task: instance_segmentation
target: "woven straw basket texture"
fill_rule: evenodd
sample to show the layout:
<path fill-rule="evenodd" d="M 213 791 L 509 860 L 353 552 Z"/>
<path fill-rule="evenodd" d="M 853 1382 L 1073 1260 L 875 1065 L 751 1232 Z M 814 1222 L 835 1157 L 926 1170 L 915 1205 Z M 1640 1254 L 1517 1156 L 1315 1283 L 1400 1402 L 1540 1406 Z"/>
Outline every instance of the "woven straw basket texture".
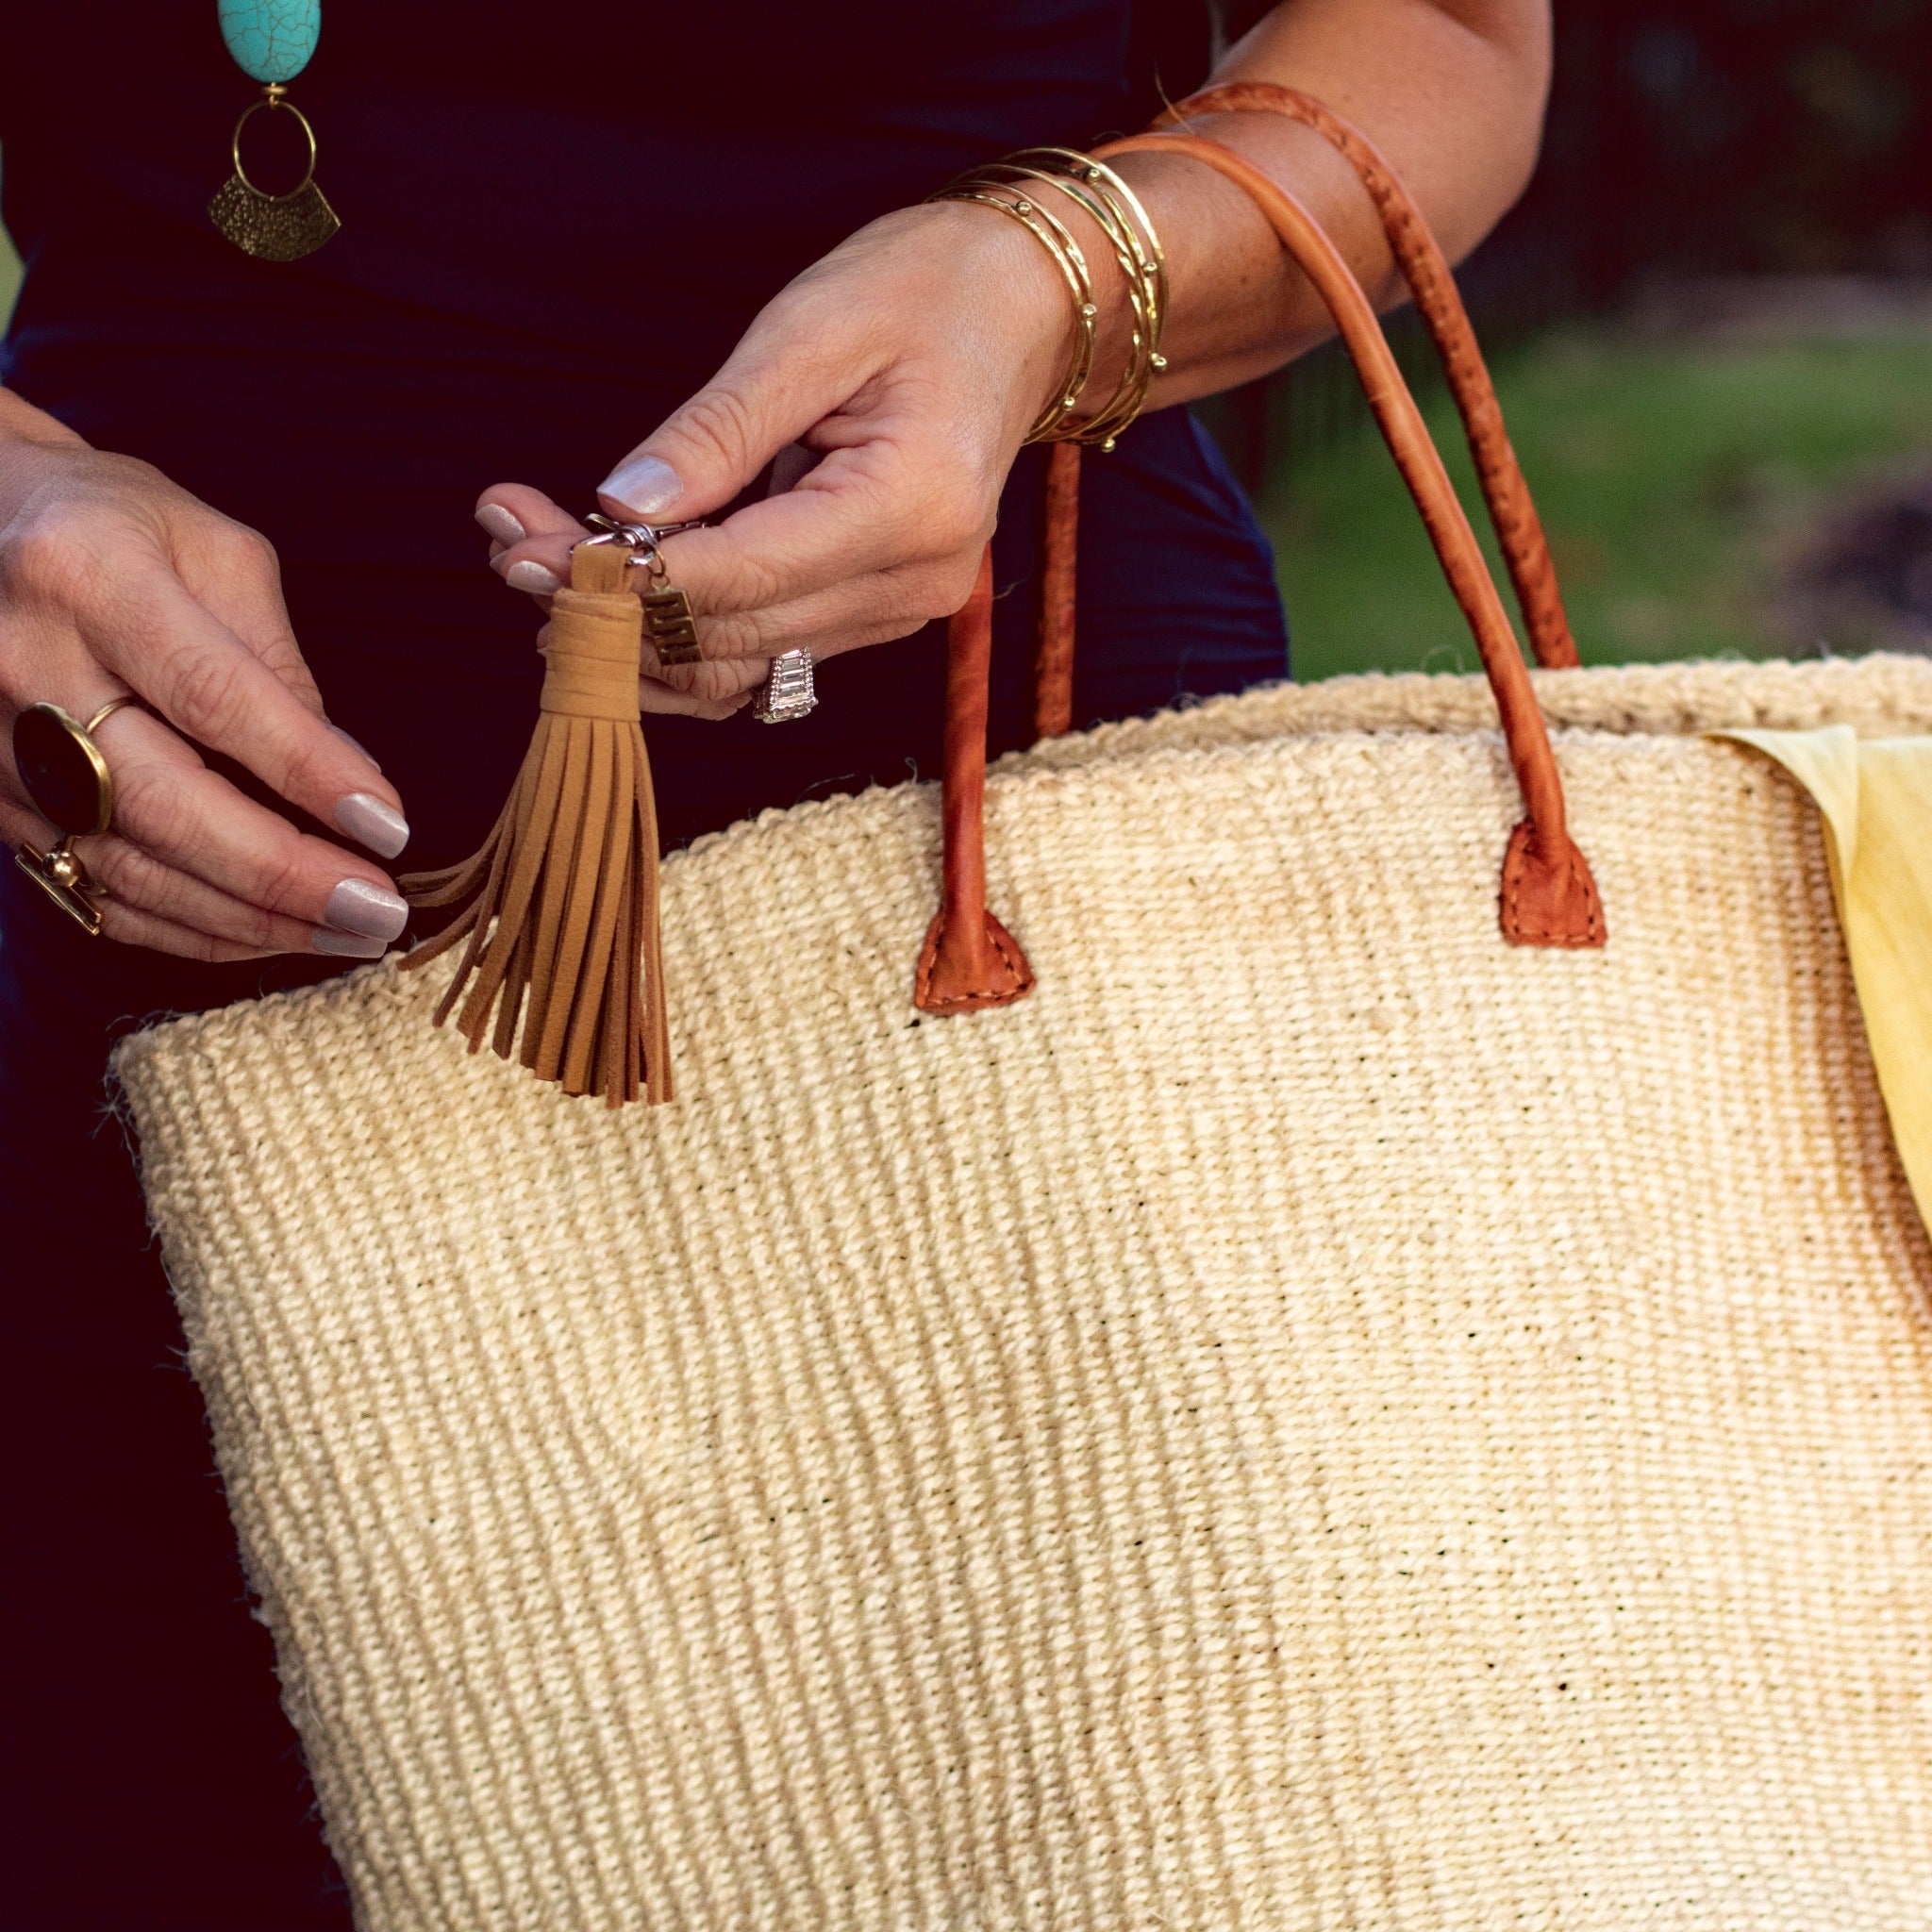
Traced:
<path fill-rule="evenodd" d="M 1040 970 L 1036 995 L 1008 1010 L 924 1022 L 908 1004 L 912 960 L 937 890 L 937 798 L 911 786 L 765 815 L 671 862 L 665 908 L 680 1102 L 609 1115 L 427 1027 L 440 976 L 389 969 L 140 1035 L 119 1062 L 242 1540 L 364 1932 L 1047 1932 L 1673 1927 L 1673 1932 L 1923 1932 L 1932 1921 L 1932 1251 L 1898 1169 L 1840 942 L 1816 814 L 1796 786 L 1708 724 L 1932 729 L 1932 664 L 1862 663 L 1544 674 L 1537 680 L 1611 930 L 1603 952 L 1514 950 L 1497 936 L 1495 874 L 1516 800 L 1480 685 L 1419 677 L 1265 691 L 1055 744 L 997 768 L 988 798 L 992 899 Z"/>

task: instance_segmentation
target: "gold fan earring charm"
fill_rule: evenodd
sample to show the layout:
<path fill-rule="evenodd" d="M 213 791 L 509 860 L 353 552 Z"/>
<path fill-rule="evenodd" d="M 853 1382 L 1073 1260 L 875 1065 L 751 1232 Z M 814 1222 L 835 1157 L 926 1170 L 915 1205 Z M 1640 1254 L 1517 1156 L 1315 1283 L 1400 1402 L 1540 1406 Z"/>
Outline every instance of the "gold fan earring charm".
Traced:
<path fill-rule="evenodd" d="M 315 180 L 317 141 L 309 120 L 285 96 L 288 84 L 308 65 L 320 34 L 320 0 L 220 0 L 220 24 L 227 48 L 242 70 L 263 84 L 264 96 L 245 108 L 237 122 L 231 142 L 232 173 L 208 206 L 213 225 L 243 252 L 266 261 L 288 262 L 306 257 L 325 243 L 341 227 L 339 219 Z M 282 193 L 268 192 L 249 178 L 242 156 L 242 135 L 252 117 L 266 110 L 291 114 L 306 144 L 307 167 L 298 186 Z"/>

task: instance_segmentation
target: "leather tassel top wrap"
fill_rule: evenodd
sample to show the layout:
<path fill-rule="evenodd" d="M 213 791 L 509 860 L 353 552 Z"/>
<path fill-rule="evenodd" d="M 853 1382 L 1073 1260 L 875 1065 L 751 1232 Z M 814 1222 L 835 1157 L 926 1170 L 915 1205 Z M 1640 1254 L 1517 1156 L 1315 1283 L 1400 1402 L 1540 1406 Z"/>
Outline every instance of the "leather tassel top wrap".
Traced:
<path fill-rule="evenodd" d="M 640 666 L 641 608 L 638 599 L 627 592 L 593 592 L 572 588 L 559 591 L 554 600 L 540 709 L 548 714 L 635 724 L 639 723 L 638 681 Z"/>
<path fill-rule="evenodd" d="M 575 1094 L 600 1093 L 613 1107 L 640 1096 L 658 1102 L 672 1097 L 658 931 L 658 837 L 651 780 L 638 702 L 642 606 L 625 586 L 626 552 L 618 546 L 585 544 L 574 553 L 572 584 L 553 600 L 539 723 L 510 797 L 484 846 L 464 864 L 401 881 L 411 903 L 428 908 L 470 902 L 455 923 L 403 961 L 414 969 L 466 941 L 463 957 L 435 1016 L 440 1025 L 453 1013 L 475 1052 L 489 1033 L 493 1049 Z"/>

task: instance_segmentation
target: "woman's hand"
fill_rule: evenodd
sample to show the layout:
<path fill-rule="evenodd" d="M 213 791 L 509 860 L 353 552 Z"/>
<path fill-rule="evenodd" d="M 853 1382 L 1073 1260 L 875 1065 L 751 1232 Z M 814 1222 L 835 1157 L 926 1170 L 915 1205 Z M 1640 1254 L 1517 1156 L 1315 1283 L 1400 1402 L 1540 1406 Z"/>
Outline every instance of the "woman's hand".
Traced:
<path fill-rule="evenodd" d="M 940 203 L 877 220 L 796 279 L 761 312 L 717 377 L 618 464 L 599 492 L 608 514 L 654 523 L 679 521 L 719 510 L 791 444 L 817 461 L 788 490 L 663 547 L 672 581 L 691 593 L 706 663 L 644 678 L 645 707 L 724 715 L 764 676 L 768 658 L 801 645 L 819 657 L 905 635 L 965 601 L 1012 456 L 1066 368 L 1074 332 L 1067 290 L 1046 250 L 1016 222 L 982 206 Z M 1209 84 L 1258 79 L 1305 89 L 1355 120 L 1392 160 L 1452 260 L 1468 252 L 1523 189 L 1537 150 L 1549 63 L 1548 0 L 1282 0 L 1227 53 Z M 1327 311 L 1241 189 L 1181 157 L 1136 152 L 1119 165 L 1150 214 L 1164 249 L 1172 296 L 1149 406 L 1163 407 L 1246 381 L 1292 358 L 1329 333 Z M 1217 113 L 1193 126 L 1236 149 L 1305 203 L 1378 301 L 1397 300 L 1402 288 L 1374 209 L 1350 167 L 1317 133 L 1270 113 Z M 484 492 L 476 515 L 496 542 L 492 561 L 512 586 L 541 595 L 558 588 L 579 525 L 539 491 L 508 484 Z M 1100 337 L 1085 408 L 1100 407 L 1125 366 L 1130 321 L 1124 284 L 1099 229 L 1063 199 L 1054 203 L 1092 269 Z"/>
<path fill-rule="evenodd" d="M 1067 291 L 1049 257 L 1023 227 L 988 208 L 941 203 L 901 211 L 870 225 L 791 283 L 763 309 L 717 376 L 622 462 L 599 492 L 606 511 L 626 519 L 666 522 L 717 510 L 779 458 L 773 493 L 716 526 L 668 540 L 662 552 L 672 582 L 691 594 L 706 662 L 645 677 L 645 708 L 722 716 L 742 703 L 776 654 L 803 646 L 817 658 L 907 635 L 965 602 L 1016 450 L 1062 374 L 1073 328 Z M 491 561 L 512 587 L 543 595 L 568 577 L 568 550 L 582 527 L 539 491 L 507 484 L 484 492 L 476 516 L 496 541 Z"/>
<path fill-rule="evenodd" d="M 274 551 L 262 537 L 207 507 L 142 462 L 97 452 L 54 421 L 0 391 L 0 837 L 46 848 L 60 835 L 34 808 L 11 760 L 12 719 L 34 701 L 52 701 L 84 722 L 115 696 L 132 691 L 153 710 L 125 706 L 101 724 L 97 741 L 114 782 L 115 816 L 108 832 L 76 841 L 75 852 L 108 896 L 101 910 L 107 937 L 207 961 L 297 951 L 375 958 L 402 931 L 408 909 L 380 867 L 295 828 L 206 766 L 196 743 L 233 758 L 291 803 L 389 858 L 408 837 L 397 796 L 368 755 L 330 724 L 287 620 Z"/>

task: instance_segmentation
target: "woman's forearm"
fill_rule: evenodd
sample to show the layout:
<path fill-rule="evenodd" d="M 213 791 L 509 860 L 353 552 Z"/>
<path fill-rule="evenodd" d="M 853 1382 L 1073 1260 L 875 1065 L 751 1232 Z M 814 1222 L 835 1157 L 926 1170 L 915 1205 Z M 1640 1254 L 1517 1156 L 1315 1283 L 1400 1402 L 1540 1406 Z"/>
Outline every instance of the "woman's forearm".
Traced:
<path fill-rule="evenodd" d="M 1286 0 L 1228 52 L 1209 82 L 1271 81 L 1312 93 L 1362 130 L 1392 163 L 1453 261 L 1469 253 L 1521 193 L 1536 160 L 1549 78 L 1549 12 L 1542 0 Z M 1168 256 L 1172 291 L 1164 349 L 1170 368 L 1152 389 L 1154 406 L 1181 402 L 1249 379 L 1291 359 L 1330 333 L 1326 311 L 1246 196 L 1234 184 L 1184 158 L 1133 153 L 1118 164 L 1149 208 Z M 1251 112 L 1207 116 L 1190 128 L 1235 148 L 1301 199 L 1334 239 L 1378 305 L 1392 304 L 1403 291 L 1373 207 L 1351 167 L 1315 132 L 1272 113 Z M 1116 289 L 1101 374 L 1125 360 L 1126 305 Z"/>

